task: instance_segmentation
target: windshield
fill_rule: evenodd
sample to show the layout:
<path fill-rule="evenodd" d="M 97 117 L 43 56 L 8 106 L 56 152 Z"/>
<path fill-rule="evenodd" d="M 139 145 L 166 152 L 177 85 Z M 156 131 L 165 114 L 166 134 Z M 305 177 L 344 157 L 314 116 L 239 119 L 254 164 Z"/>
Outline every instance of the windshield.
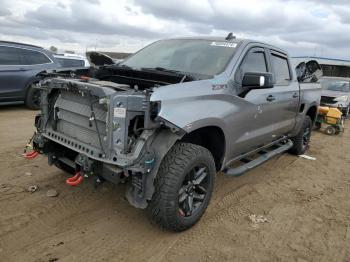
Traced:
<path fill-rule="evenodd" d="M 175 39 L 171 40 L 164 40 L 158 41 L 144 48 L 120 64 L 123 65 L 138 69 L 145 68 L 160 68 L 182 72 L 189 74 L 196 74 L 200 75 L 213 76 L 220 73 L 224 70 L 231 58 L 235 50 L 236 43 L 225 41 L 218 41 L 200 40 Z"/>
<path fill-rule="evenodd" d="M 350 90 L 349 81 L 335 81 L 330 80 L 328 81 L 324 81 L 322 82 L 322 86 L 324 90 L 338 91 L 343 92 L 350 92 Z"/>

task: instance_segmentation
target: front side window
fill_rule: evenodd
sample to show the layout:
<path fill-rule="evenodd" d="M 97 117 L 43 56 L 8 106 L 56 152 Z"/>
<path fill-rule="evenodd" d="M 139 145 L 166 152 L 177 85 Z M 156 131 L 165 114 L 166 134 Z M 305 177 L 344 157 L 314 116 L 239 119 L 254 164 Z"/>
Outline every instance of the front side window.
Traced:
<path fill-rule="evenodd" d="M 23 58 L 23 64 L 25 65 L 29 65 L 46 64 L 51 62 L 51 61 L 46 55 L 40 52 L 35 51 L 31 50 L 24 49 L 20 49 L 20 52 Z"/>
<path fill-rule="evenodd" d="M 0 65 L 21 65 L 22 63 L 22 62 L 19 50 L 18 48 L 4 46 L 0 46 Z"/>
<path fill-rule="evenodd" d="M 271 56 L 272 67 L 275 73 L 276 80 L 276 84 L 288 84 L 288 81 L 292 79 L 291 78 L 288 64 L 288 60 L 284 57 L 273 54 Z"/>
<path fill-rule="evenodd" d="M 243 62 L 241 67 L 243 75 L 247 72 L 267 72 L 266 60 L 265 55 L 263 51 L 255 51 L 248 53 Z"/>

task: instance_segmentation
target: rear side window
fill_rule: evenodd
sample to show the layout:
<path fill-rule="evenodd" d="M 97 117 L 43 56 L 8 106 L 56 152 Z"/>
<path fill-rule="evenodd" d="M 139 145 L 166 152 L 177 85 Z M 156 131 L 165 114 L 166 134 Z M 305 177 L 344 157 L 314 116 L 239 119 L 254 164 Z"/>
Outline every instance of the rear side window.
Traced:
<path fill-rule="evenodd" d="M 24 49 L 20 49 L 21 54 L 23 58 L 23 64 L 26 65 L 27 65 L 46 64 L 51 62 L 51 60 L 44 54 L 43 53 L 31 50 Z"/>
<path fill-rule="evenodd" d="M 247 72 L 267 72 L 266 60 L 265 55 L 263 51 L 255 51 L 248 53 L 244 60 L 244 61 L 241 67 L 242 71 L 243 74 Z"/>
<path fill-rule="evenodd" d="M 288 81 L 291 80 L 290 72 L 289 69 L 288 60 L 285 58 L 281 56 L 279 56 L 275 54 L 271 54 L 271 60 L 273 69 L 275 73 L 276 80 L 276 84 L 288 84 Z"/>
<path fill-rule="evenodd" d="M 0 65 L 22 65 L 22 62 L 20 54 L 18 48 L 8 47 L 4 46 L 0 46 Z"/>

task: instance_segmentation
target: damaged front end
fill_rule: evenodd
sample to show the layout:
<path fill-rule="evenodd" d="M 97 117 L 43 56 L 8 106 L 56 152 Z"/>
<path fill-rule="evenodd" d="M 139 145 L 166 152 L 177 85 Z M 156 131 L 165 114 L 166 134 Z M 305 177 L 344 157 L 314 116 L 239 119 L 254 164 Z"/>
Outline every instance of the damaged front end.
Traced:
<path fill-rule="evenodd" d="M 159 117 L 160 102 L 150 102 L 151 89 L 139 90 L 132 89 L 128 85 L 88 78 L 81 79 L 73 78 L 50 77 L 41 81 L 42 99 L 41 113 L 36 116 L 35 123 L 37 129 L 33 141 L 33 147 L 37 152 L 47 155 L 49 164 L 57 166 L 65 170 L 70 170 L 85 177 L 92 177 L 97 181 L 107 180 L 117 185 L 121 180 L 126 180 L 128 184 L 127 197 L 131 204 L 140 208 L 145 208 L 153 193 L 153 181 L 161 160 L 172 145 L 183 136 L 184 132 Z"/>

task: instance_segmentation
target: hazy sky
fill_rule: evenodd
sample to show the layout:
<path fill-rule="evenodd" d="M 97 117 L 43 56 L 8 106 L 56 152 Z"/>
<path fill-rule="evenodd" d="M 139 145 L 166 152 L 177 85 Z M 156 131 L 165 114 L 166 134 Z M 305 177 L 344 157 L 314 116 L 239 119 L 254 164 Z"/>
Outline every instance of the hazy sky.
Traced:
<path fill-rule="evenodd" d="M 50 1 L 28 0 L 0 0 L 0 39 L 25 42 L 47 47 L 54 45 L 62 49 L 81 51 L 92 49 L 116 51 L 135 51 L 145 45 L 157 39 L 177 36 L 208 35 L 226 36 L 231 31 L 238 37 L 255 39 L 274 44 L 289 51 L 293 55 L 314 55 L 350 59 L 350 0 L 306 0 L 302 1 L 282 0 L 239 0 L 176 0 L 62 0 Z"/>

